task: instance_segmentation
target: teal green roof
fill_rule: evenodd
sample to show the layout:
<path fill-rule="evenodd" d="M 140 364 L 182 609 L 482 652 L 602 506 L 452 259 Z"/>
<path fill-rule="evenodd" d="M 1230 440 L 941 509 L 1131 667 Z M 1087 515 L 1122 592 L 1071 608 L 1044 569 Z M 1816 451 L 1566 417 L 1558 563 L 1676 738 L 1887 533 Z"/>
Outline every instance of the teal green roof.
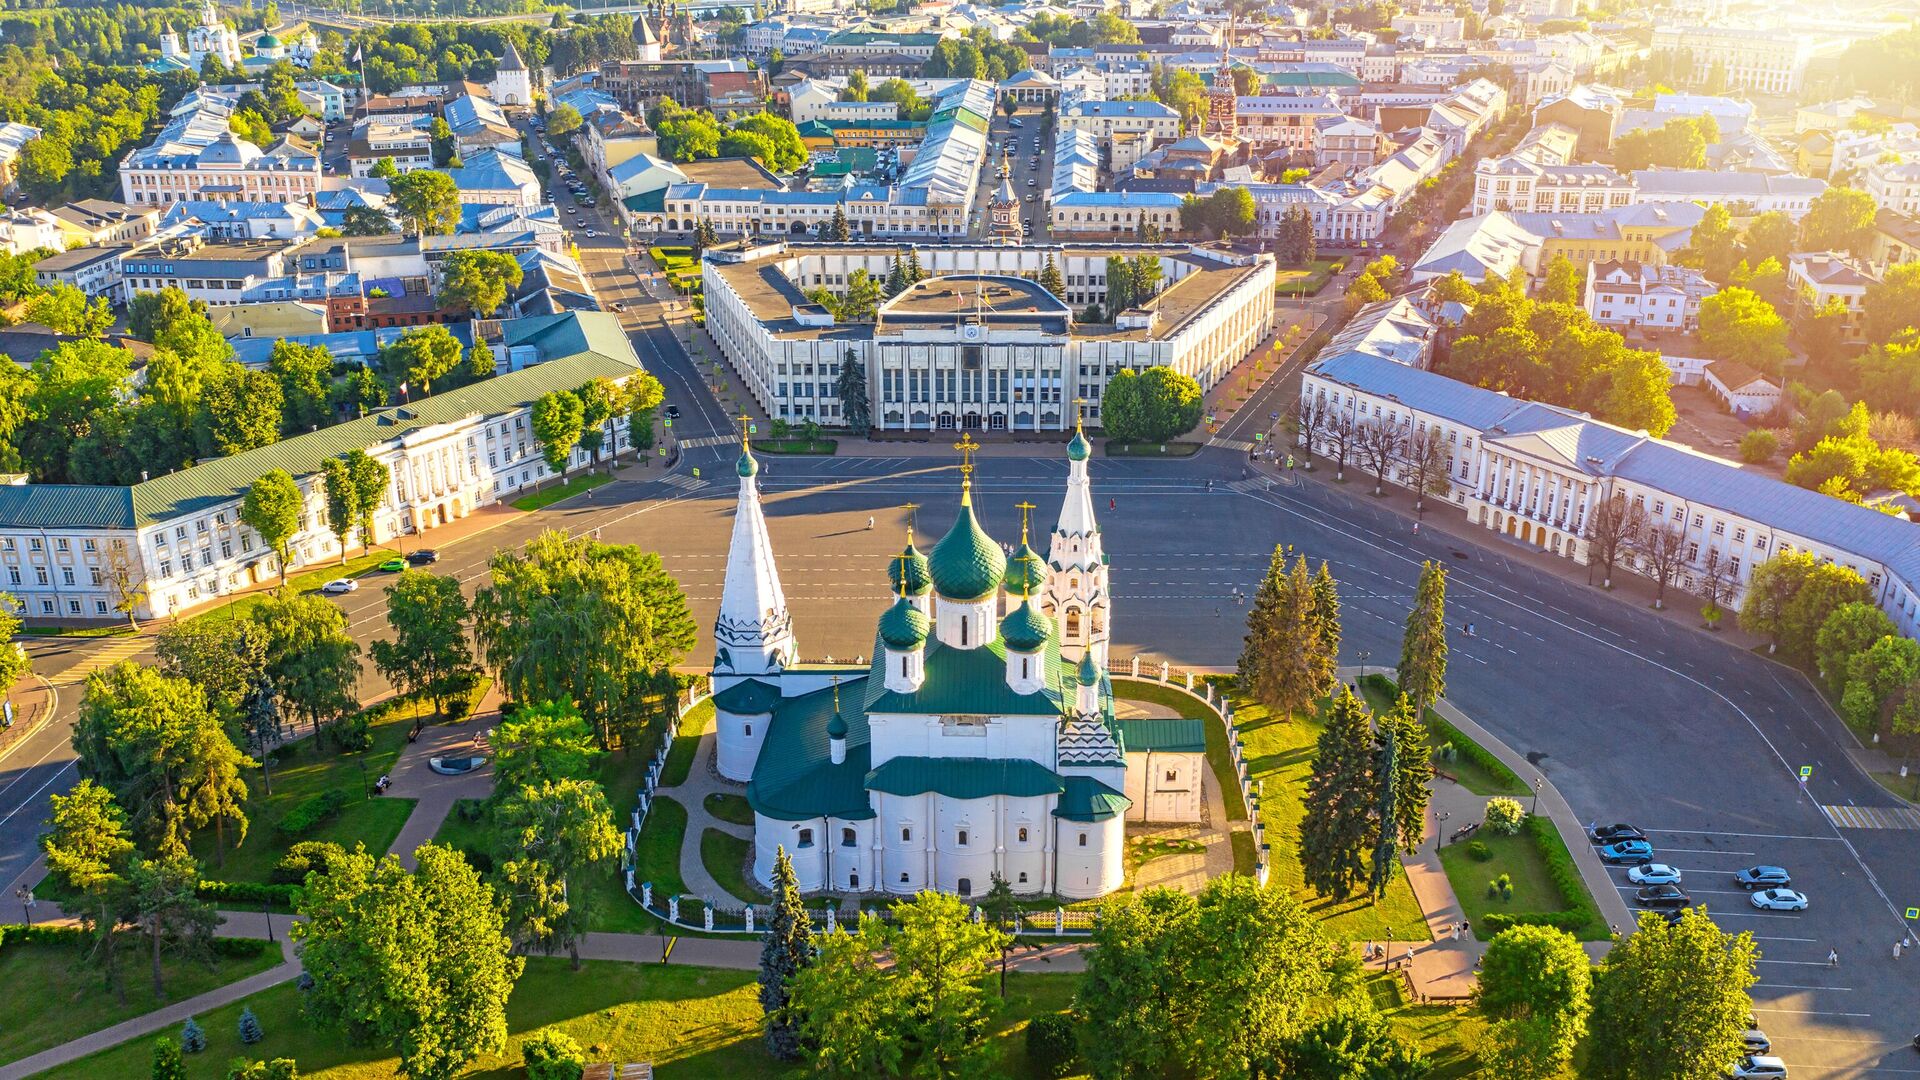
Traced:
<path fill-rule="evenodd" d="M 833 692 L 827 687 L 813 693 L 782 700 L 771 720 L 746 795 L 756 813 L 779 820 L 800 821 L 826 816 L 849 820 L 863 820 L 874 816 L 863 781 L 870 767 L 870 735 L 865 714 L 853 709 L 841 713 L 847 728 L 845 761 L 837 765 L 831 761 L 828 729 L 835 714 Z M 843 695 L 860 693 L 857 673 L 839 684 Z"/>
<path fill-rule="evenodd" d="M 963 492 L 961 508 L 952 528 L 935 546 L 929 559 L 929 568 L 935 587 L 941 596 L 958 601 L 972 601 L 989 596 L 998 590 L 1005 574 L 1006 558 L 1001 548 L 985 533 L 976 520 L 968 493 Z"/>
<path fill-rule="evenodd" d="M 1205 720 L 1196 718 L 1133 718 L 1119 720 L 1118 725 L 1126 752 L 1205 752 L 1206 746 Z"/>
<path fill-rule="evenodd" d="M 738 716 L 768 714 L 783 699 L 779 689 L 771 684 L 755 680 L 745 680 L 715 694 L 714 703 L 718 709 Z"/>
<path fill-rule="evenodd" d="M 1131 800 L 1119 792 L 1091 777 L 1083 776 L 1064 777 L 1064 790 L 1054 812 L 1055 816 L 1071 821 L 1082 822 L 1096 822 L 1122 815 L 1131 805 Z"/>
<path fill-rule="evenodd" d="M 1073 461 L 1085 461 L 1091 456 L 1091 443 L 1077 426 L 1074 436 L 1068 445 L 1068 458 Z"/>
<path fill-rule="evenodd" d="M 1010 593 L 1023 597 L 1035 595 L 1046 586 L 1046 562 L 1024 542 L 1008 561 L 1004 581 L 1005 588 Z"/>
<path fill-rule="evenodd" d="M 879 623 L 879 637 L 888 647 L 897 650 L 916 650 L 926 643 L 931 621 L 904 597 L 898 597 L 895 602 L 882 616 Z"/>
<path fill-rule="evenodd" d="M 888 579 L 891 587 L 896 593 L 901 591 L 904 561 L 905 591 L 908 595 L 920 595 L 928 591 L 932 585 L 927 558 L 910 542 L 901 553 L 905 558 L 896 557 L 889 562 Z"/>
<path fill-rule="evenodd" d="M 867 789 L 902 796 L 911 796 L 932 792 L 955 799 L 979 799 L 997 795 L 1027 797 L 1061 793 L 1066 787 L 1060 776 L 1037 762 L 1025 759 L 930 757 L 895 757 L 869 772 L 866 778 Z"/>
<path fill-rule="evenodd" d="M 1025 653 L 1037 652 L 1045 646 L 1051 636 L 1052 622 L 1032 605 L 1031 601 L 1024 601 L 1003 619 L 1000 626 L 1000 636 L 1007 649 Z"/>
<path fill-rule="evenodd" d="M 884 684 L 884 656 L 877 643 L 867 683 L 865 709 L 869 713 L 1061 716 L 1070 695 L 1064 689 L 1071 680 L 1069 669 L 1060 661 L 1057 642 L 1051 638 L 1041 653 L 1042 689 L 1031 694 L 1017 694 L 1006 682 L 1006 645 L 1002 640 L 968 650 L 945 645 L 936 638 L 928 642 L 924 656 L 924 680 L 919 690 L 908 693 L 887 690 Z"/>

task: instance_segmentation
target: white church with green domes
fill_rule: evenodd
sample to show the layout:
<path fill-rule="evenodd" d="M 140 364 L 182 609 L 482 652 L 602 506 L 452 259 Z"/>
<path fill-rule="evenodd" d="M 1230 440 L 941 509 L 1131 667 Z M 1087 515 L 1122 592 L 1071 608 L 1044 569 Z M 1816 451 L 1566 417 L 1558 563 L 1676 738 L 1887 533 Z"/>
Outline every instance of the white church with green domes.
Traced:
<path fill-rule="evenodd" d="M 716 767 L 723 777 L 743 784 L 755 814 L 755 878 L 768 884 L 778 849 L 787 850 L 803 891 L 910 894 L 926 889 L 980 897 L 998 873 L 1019 893 L 1083 899 L 1111 892 L 1123 884 L 1125 828 L 1130 820 L 1199 821 L 1205 732 L 1200 720 L 1117 720 L 1106 672 L 1111 608 L 1108 569 L 1089 484 L 1090 443 L 1078 431 L 1068 446 L 1068 490 L 1044 558 L 1023 537 L 1010 559 L 974 515 L 970 463 L 963 463 L 960 510 L 952 526 L 926 555 L 908 543 L 885 569 L 894 600 L 878 615 L 872 662 L 864 667 L 797 664 L 794 621 L 784 596 L 760 503 L 757 462 L 746 448 L 738 461 L 739 496 L 715 636 Z"/>

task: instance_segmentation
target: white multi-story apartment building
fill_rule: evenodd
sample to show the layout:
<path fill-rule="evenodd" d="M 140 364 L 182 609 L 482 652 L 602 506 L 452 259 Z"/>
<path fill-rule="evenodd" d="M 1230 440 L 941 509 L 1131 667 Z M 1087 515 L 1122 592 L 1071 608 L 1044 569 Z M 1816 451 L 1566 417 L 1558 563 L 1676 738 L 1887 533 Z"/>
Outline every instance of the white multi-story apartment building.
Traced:
<path fill-rule="evenodd" d="M 200 109 L 178 114 L 165 125 L 153 143 L 128 154 L 119 166 L 124 201 L 135 204 L 155 204 L 190 199 L 214 199 L 279 202 L 310 198 L 320 189 L 321 157 L 313 150 L 284 138 L 266 150 L 233 134 L 229 126 L 229 110 L 211 103 Z"/>
<path fill-rule="evenodd" d="M 336 560 L 342 548 L 328 526 L 321 466 L 348 447 L 362 449 L 388 468 L 391 478 L 372 520 L 376 545 L 404 534 L 420 536 L 545 479 L 549 473 L 531 428 L 531 404 L 548 391 L 569 390 L 603 375 L 618 382 L 642 370 L 640 362 L 615 316 L 593 311 L 508 321 L 497 350 L 532 366 L 231 457 L 217 459 L 127 487 L 25 484 L 0 487 L 0 587 L 20 600 L 26 619 L 118 619 L 129 606 L 138 618 L 168 617 L 279 577 L 278 557 L 239 518 L 239 507 L 254 479 L 277 468 L 293 475 L 307 500 L 289 552 L 292 568 Z M 627 449 L 624 418 L 614 421 L 613 447 Z"/>
<path fill-rule="evenodd" d="M 1687 55 L 1693 71 L 1703 77 L 1715 70 L 1723 71 L 1727 85 L 1766 94 L 1791 94 L 1800 91 L 1813 48 L 1809 35 L 1774 29 L 1754 29 L 1701 25 L 1687 26 L 1655 26 L 1652 45 L 1654 53 L 1675 52 Z"/>
<path fill-rule="evenodd" d="M 1583 306 L 1596 322 L 1625 329 L 1639 328 L 1657 331 L 1689 331 L 1697 327 L 1700 302 L 1719 290 L 1700 270 L 1672 265 L 1608 261 L 1588 265 Z"/>
<path fill-rule="evenodd" d="M 1464 510 L 1470 522 L 1582 565 L 1597 561 L 1590 538 L 1595 514 L 1612 500 L 1682 533 L 1683 562 L 1669 585 L 1689 593 L 1704 590 L 1711 572 L 1723 582 L 1722 607 L 1738 603 L 1756 566 L 1784 551 L 1801 551 L 1854 569 L 1867 582 L 1875 601 L 1906 636 L 1920 635 L 1920 528 L 1905 520 L 1800 488 L 1680 445 L 1602 423 L 1575 412 L 1482 389 L 1363 350 L 1327 350 L 1303 371 L 1301 406 L 1312 413 L 1312 450 L 1325 457 L 1335 424 L 1389 425 L 1405 433 L 1427 432 L 1444 446 L 1447 458 L 1444 499 Z M 1617 564 L 1626 571 L 1649 572 L 1649 562 L 1630 543 Z M 1403 466 L 1388 470 L 1390 480 L 1407 486 L 1416 482 Z"/>

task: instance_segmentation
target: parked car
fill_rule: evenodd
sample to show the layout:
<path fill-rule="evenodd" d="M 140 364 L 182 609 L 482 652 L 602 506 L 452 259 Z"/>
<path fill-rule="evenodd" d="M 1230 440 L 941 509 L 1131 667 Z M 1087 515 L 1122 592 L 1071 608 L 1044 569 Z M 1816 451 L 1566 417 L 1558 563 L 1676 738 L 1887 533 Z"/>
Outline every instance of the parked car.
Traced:
<path fill-rule="evenodd" d="M 1762 889 L 1752 894 L 1751 899 L 1752 906 L 1766 910 L 1803 911 L 1809 907 L 1808 897 L 1804 894 L 1786 888 Z"/>
<path fill-rule="evenodd" d="M 1789 886 L 1793 882 L 1788 871 L 1782 867 L 1769 865 L 1759 865 L 1746 868 L 1738 872 L 1735 878 L 1736 884 L 1748 890 Z"/>
<path fill-rule="evenodd" d="M 1684 908 L 1692 905 L 1691 897 L 1676 884 L 1659 884 L 1646 886 L 1637 891 L 1634 899 L 1641 907 L 1658 908 Z"/>
<path fill-rule="evenodd" d="M 1604 862 L 1619 865 L 1634 865 L 1651 863 L 1653 859 L 1653 848 L 1646 840 L 1626 840 L 1620 842 L 1607 844 L 1600 849 L 1599 854 Z"/>
<path fill-rule="evenodd" d="M 1589 837 L 1591 842 L 1597 845 L 1609 844 L 1621 841 L 1647 839 L 1645 833 L 1630 824 L 1612 824 L 1603 826 L 1594 826 L 1589 828 Z"/>
<path fill-rule="evenodd" d="M 356 580 L 345 578 L 330 580 L 321 587 L 321 592 L 328 595 L 339 595 L 356 591 L 359 586 Z"/>
<path fill-rule="evenodd" d="M 1763 1032 L 1757 1029 L 1751 1028 L 1742 1033 L 1744 1048 L 1749 1054 L 1762 1055 L 1767 1054 L 1771 1049 L 1770 1038 Z"/>
<path fill-rule="evenodd" d="M 1645 885 L 1678 884 L 1683 878 L 1680 870 L 1665 864 L 1651 863 L 1633 867 L 1627 874 L 1628 880 L 1634 884 Z"/>
<path fill-rule="evenodd" d="M 1769 1056 L 1747 1055 L 1735 1062 L 1726 1075 L 1734 1080 L 1784 1080 L 1788 1076 L 1787 1067 L 1781 1058 Z"/>
<path fill-rule="evenodd" d="M 400 557 L 396 557 L 379 563 L 377 569 L 384 572 L 401 572 L 407 568 L 407 562 Z"/>

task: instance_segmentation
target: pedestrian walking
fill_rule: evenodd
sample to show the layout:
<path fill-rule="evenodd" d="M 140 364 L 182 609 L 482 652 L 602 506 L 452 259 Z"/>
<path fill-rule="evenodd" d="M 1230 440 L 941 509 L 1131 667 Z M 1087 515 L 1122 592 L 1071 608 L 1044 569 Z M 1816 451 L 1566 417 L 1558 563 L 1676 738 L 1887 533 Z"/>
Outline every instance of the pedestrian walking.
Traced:
<path fill-rule="evenodd" d="M 1837 949 L 1830 948 L 1828 959 L 1829 967 L 1837 967 L 1839 961 Z"/>

